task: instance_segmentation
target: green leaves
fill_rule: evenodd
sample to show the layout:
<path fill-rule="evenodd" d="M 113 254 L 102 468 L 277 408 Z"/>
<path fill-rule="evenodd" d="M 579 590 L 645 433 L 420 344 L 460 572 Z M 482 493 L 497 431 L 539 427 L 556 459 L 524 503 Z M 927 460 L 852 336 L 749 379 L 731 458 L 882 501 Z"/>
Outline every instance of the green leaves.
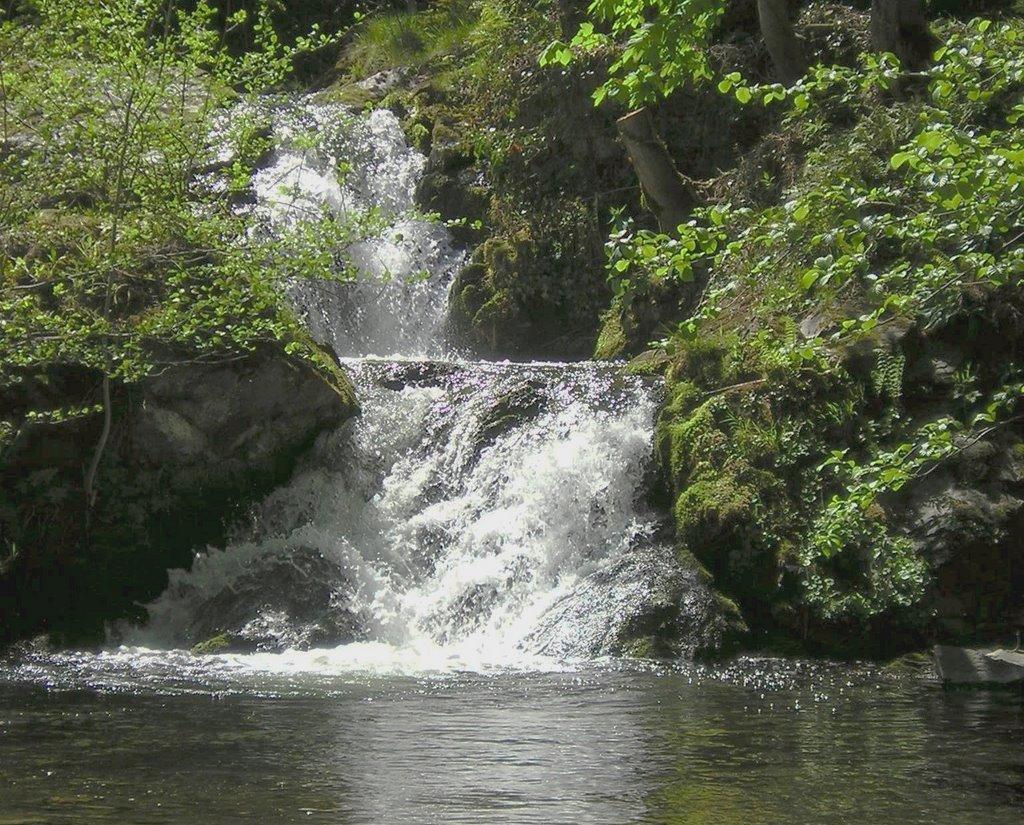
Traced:
<path fill-rule="evenodd" d="M 546 66 L 557 65 L 566 66 L 572 61 L 573 55 L 570 46 L 557 39 L 548 45 L 539 57 L 539 62 L 541 66 Z"/>
<path fill-rule="evenodd" d="M 546 48 L 540 57 L 541 65 L 568 65 L 573 58 L 573 50 L 582 54 L 591 54 L 601 50 L 614 49 L 616 56 L 609 68 L 607 79 L 594 93 L 595 104 L 611 99 L 632 108 L 652 103 L 671 94 L 687 82 L 693 80 L 710 80 L 711 74 L 705 51 L 715 27 L 724 11 L 726 0 L 592 0 L 588 10 L 591 20 L 582 23 L 569 45 L 556 41 Z M 593 22 L 606 24 L 611 34 L 598 33 Z M 738 91 L 737 98 L 749 97 L 749 90 Z"/>
<path fill-rule="evenodd" d="M 720 207 L 710 210 L 699 210 L 695 220 L 679 226 L 674 236 L 643 230 L 635 230 L 631 222 L 624 223 L 610 237 L 606 247 L 609 280 L 618 298 L 631 294 L 635 287 L 644 281 L 653 283 L 670 280 L 686 283 L 694 281 L 697 268 L 711 260 L 726 238 L 724 227 L 728 219 L 728 211 Z M 628 280 L 624 277 L 628 272 L 630 276 Z"/>
<path fill-rule="evenodd" d="M 0 389 L 45 372 L 54 365 L 93 371 L 124 381 L 136 381 L 168 361 L 223 357 L 251 350 L 260 343 L 294 339 L 298 326 L 282 302 L 279 280 L 324 267 L 325 233 L 343 231 L 334 225 L 312 226 L 274 240 L 252 238 L 225 194 L 247 186 L 255 161 L 267 151 L 266 124 L 240 118 L 227 135 L 214 131 L 216 117 L 236 94 L 226 88 L 262 90 L 283 80 L 301 49 L 318 48 L 326 39 L 316 31 L 292 48 L 282 44 L 270 23 L 271 3 L 258 0 L 227 23 L 251 27 L 253 47 L 243 53 L 227 47 L 213 7 L 205 0 L 188 4 L 155 0 L 117 0 L 85 4 L 68 0 L 35 0 L 36 15 L 30 25 L 0 24 L 0 57 L 5 93 L 0 98 L 7 139 L 19 147 L 0 158 Z M 26 410 L 24 416 L 64 422 L 74 410 L 89 410 L 92 398 L 63 410 Z M 226 168 L 218 155 L 224 148 L 234 157 Z"/>

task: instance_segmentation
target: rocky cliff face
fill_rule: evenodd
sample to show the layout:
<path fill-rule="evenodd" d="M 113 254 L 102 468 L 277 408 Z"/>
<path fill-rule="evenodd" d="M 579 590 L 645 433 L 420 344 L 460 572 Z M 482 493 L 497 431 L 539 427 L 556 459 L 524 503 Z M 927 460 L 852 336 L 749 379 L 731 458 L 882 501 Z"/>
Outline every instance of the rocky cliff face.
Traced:
<path fill-rule="evenodd" d="M 95 507 L 87 509 L 82 479 L 99 434 L 99 416 L 84 417 L 70 422 L 24 425 L 0 457 L 0 543 L 6 555 L 0 563 L 0 643 L 46 630 L 64 638 L 96 639 L 105 620 L 131 616 L 165 587 L 167 568 L 187 566 L 194 547 L 222 544 L 230 527 L 248 505 L 288 479 L 297 459 L 323 431 L 333 428 L 358 411 L 352 387 L 339 368 L 320 370 L 273 349 L 233 360 L 176 367 L 115 393 L 114 428 L 99 472 Z M 46 391 L 60 395 L 89 376 L 51 376 Z M 26 392 L 43 392 L 37 385 Z"/>
<path fill-rule="evenodd" d="M 1001 433 L 990 439 L 965 439 L 962 451 L 956 459 L 911 487 L 907 494 L 891 507 L 891 519 L 903 525 L 934 573 L 930 602 L 939 639 L 960 641 L 1012 639 L 1012 628 L 1024 625 L 1024 451 L 1018 435 Z"/>

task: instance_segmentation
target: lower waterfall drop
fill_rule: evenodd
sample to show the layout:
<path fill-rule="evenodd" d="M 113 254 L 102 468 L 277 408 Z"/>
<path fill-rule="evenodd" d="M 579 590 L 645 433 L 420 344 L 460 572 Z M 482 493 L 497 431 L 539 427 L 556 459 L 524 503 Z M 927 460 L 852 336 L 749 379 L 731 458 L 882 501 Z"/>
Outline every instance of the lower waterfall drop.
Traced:
<path fill-rule="evenodd" d="M 428 667 L 525 665 L 539 657 L 578 658 L 617 652 L 637 625 L 676 610 L 681 593 L 702 593 L 696 579 L 678 570 L 669 544 L 659 539 L 660 523 L 637 500 L 648 459 L 656 391 L 641 378 L 623 378 L 616 369 L 592 364 L 474 364 L 356 361 L 345 363 L 354 376 L 364 408 L 361 418 L 323 440 L 291 483 L 268 498 L 260 510 L 257 533 L 229 548 L 198 556 L 190 572 L 175 571 L 170 587 L 150 608 L 151 620 L 138 643 L 188 647 L 220 633 L 234 649 L 257 652 L 320 648 L 314 655 L 335 666 L 370 666 L 383 660 Z"/>

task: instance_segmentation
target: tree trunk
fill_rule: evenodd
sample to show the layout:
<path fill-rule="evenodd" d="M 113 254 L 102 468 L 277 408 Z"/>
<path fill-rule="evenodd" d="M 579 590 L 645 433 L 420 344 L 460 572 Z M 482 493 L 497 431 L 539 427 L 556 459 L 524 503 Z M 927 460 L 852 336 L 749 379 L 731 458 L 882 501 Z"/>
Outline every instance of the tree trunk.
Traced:
<path fill-rule="evenodd" d="M 665 146 L 656 133 L 649 111 L 644 107 L 624 116 L 617 121 L 617 127 L 628 152 L 645 196 L 662 230 L 667 233 L 675 232 L 677 226 L 689 219 L 690 213 L 696 204 L 696 200 L 688 184 L 677 170 Z"/>
<path fill-rule="evenodd" d="M 560 28 L 562 38 L 567 41 L 571 39 L 577 31 L 583 19 L 584 5 L 574 0 L 558 0 L 557 5 L 557 9 Z"/>
<path fill-rule="evenodd" d="M 804 75 L 807 69 L 806 53 L 803 41 L 796 35 L 791 17 L 789 0 L 757 0 L 760 29 L 775 68 L 779 80 L 787 86 L 792 85 Z"/>
<path fill-rule="evenodd" d="M 85 475 L 83 486 L 86 500 L 86 518 L 89 519 L 96 501 L 97 493 L 95 486 L 96 476 L 111 432 L 112 414 L 110 383 L 109 375 L 104 375 L 102 386 L 103 404 L 103 412 L 104 418 L 100 437 Z"/>
<path fill-rule="evenodd" d="M 880 52 L 890 52 L 896 55 L 905 69 L 914 70 L 925 68 L 930 64 L 937 42 L 928 25 L 921 0 L 873 0 L 871 12 L 871 34 L 873 48 Z"/>

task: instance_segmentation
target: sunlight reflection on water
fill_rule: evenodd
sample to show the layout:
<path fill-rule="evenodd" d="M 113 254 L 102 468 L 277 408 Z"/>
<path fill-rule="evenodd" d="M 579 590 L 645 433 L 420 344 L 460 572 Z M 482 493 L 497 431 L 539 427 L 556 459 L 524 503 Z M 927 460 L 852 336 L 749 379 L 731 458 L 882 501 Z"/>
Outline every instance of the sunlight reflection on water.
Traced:
<path fill-rule="evenodd" d="M 413 677 L 356 671 L 332 674 L 240 668 L 212 658 L 122 652 L 99 657 L 82 654 L 37 659 L 0 670 L 0 758 L 6 790 L 0 797 L 0 822 L 407 823 L 875 823 L 1017 823 L 1024 811 L 1024 722 L 1019 698 L 1011 694 L 950 693 L 862 669 L 752 659 L 724 668 L 595 666 L 561 672 L 451 673 Z"/>

